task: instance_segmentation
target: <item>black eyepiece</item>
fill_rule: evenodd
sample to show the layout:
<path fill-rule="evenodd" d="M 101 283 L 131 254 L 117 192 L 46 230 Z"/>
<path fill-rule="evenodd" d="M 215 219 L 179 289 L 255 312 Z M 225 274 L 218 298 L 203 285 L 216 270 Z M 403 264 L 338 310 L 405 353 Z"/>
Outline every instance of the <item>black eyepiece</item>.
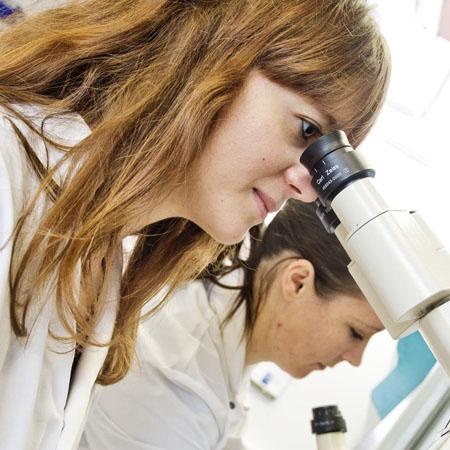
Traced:
<path fill-rule="evenodd" d="M 346 147 L 352 148 L 345 133 L 340 130 L 336 130 L 336 131 L 322 136 L 312 143 L 303 153 L 300 158 L 300 162 L 311 172 L 316 164 L 323 158 L 332 152 L 341 148 Z"/>
<path fill-rule="evenodd" d="M 300 162 L 307 168 L 312 177 L 311 185 L 317 193 L 320 201 L 325 208 L 330 208 L 331 203 L 335 196 L 355 180 L 367 177 L 374 177 L 375 173 L 373 169 L 367 167 L 361 156 L 354 151 L 344 132 L 340 130 L 337 130 L 322 136 L 312 143 L 303 153 L 300 158 Z"/>
<path fill-rule="evenodd" d="M 325 406 L 313 408 L 313 420 L 311 420 L 312 433 L 317 434 L 323 434 L 333 432 L 346 432 L 347 430 L 345 421 L 337 405 L 328 405 L 330 406 Z"/>

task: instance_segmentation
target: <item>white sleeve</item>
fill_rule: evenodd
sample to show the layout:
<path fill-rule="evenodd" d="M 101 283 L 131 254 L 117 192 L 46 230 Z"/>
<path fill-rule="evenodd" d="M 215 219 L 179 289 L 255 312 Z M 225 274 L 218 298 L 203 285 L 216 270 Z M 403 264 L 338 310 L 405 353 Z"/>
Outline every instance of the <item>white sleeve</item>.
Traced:
<path fill-rule="evenodd" d="M 83 438 L 80 450 L 211 450 L 216 449 L 219 438 L 219 428 L 211 408 L 202 397 L 202 386 L 187 387 L 182 374 L 164 374 L 158 369 L 148 365 L 143 367 L 141 373 L 130 373 L 124 381 L 103 389 L 90 415 Z"/>
<path fill-rule="evenodd" d="M 0 368 L 2 367 L 9 344 L 11 329 L 9 318 L 9 268 L 11 263 L 12 245 L 12 234 L 19 214 L 22 208 L 22 179 L 23 181 L 21 154 L 22 150 L 19 144 L 10 124 L 4 116 L 0 114 L 0 344 Z"/>

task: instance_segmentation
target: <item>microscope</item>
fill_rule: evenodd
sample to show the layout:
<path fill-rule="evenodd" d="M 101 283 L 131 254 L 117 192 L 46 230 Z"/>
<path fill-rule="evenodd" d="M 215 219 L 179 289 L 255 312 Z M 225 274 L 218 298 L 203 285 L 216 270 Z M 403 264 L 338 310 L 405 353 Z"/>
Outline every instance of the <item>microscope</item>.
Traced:
<path fill-rule="evenodd" d="M 363 293 L 393 339 L 397 339 L 418 329 L 448 377 L 450 376 L 450 254 L 420 215 L 414 211 L 390 208 L 376 187 L 375 172 L 351 146 L 344 132 L 338 130 L 320 137 L 309 146 L 299 160 L 308 170 L 312 178 L 311 184 L 318 195 L 316 202 L 316 212 L 327 231 L 335 234 L 351 259 L 348 269 Z"/>

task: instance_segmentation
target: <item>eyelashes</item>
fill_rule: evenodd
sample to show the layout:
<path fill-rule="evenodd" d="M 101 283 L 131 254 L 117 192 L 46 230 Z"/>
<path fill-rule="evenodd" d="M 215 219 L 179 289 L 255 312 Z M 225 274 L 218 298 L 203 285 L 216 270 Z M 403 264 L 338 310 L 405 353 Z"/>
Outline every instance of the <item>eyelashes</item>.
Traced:
<path fill-rule="evenodd" d="M 359 333 L 352 327 L 350 327 L 350 333 L 352 338 L 356 340 L 360 340 L 360 341 L 364 340 L 364 337 Z"/>
<path fill-rule="evenodd" d="M 301 118 L 300 131 L 300 135 L 303 140 L 308 141 L 312 139 L 316 139 L 322 135 L 322 133 L 319 127 L 313 123 L 303 118 Z"/>

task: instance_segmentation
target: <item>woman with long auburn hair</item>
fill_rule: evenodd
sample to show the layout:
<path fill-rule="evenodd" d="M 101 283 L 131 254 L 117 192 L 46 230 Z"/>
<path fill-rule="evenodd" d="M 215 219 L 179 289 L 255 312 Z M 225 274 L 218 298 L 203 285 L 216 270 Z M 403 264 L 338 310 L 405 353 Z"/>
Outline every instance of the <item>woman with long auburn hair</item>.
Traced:
<path fill-rule="evenodd" d="M 166 299 L 179 284 L 194 278 L 227 247 L 240 241 L 248 229 L 291 198 L 309 202 L 315 198 L 307 171 L 298 161 L 302 152 L 318 135 L 337 128 L 345 130 L 354 146 L 365 137 L 381 108 L 389 77 L 389 58 L 386 46 L 364 0 L 177 0 L 88 0 L 69 2 L 25 19 L 18 18 L 0 34 L 0 310 L 0 447 L 6 449 L 69 449 L 75 447 L 96 384 L 112 384 L 125 376 L 133 360 L 137 327 L 143 305 L 164 286 L 169 286 Z M 130 235 L 138 237 L 131 255 L 123 262 L 122 240 Z"/>

